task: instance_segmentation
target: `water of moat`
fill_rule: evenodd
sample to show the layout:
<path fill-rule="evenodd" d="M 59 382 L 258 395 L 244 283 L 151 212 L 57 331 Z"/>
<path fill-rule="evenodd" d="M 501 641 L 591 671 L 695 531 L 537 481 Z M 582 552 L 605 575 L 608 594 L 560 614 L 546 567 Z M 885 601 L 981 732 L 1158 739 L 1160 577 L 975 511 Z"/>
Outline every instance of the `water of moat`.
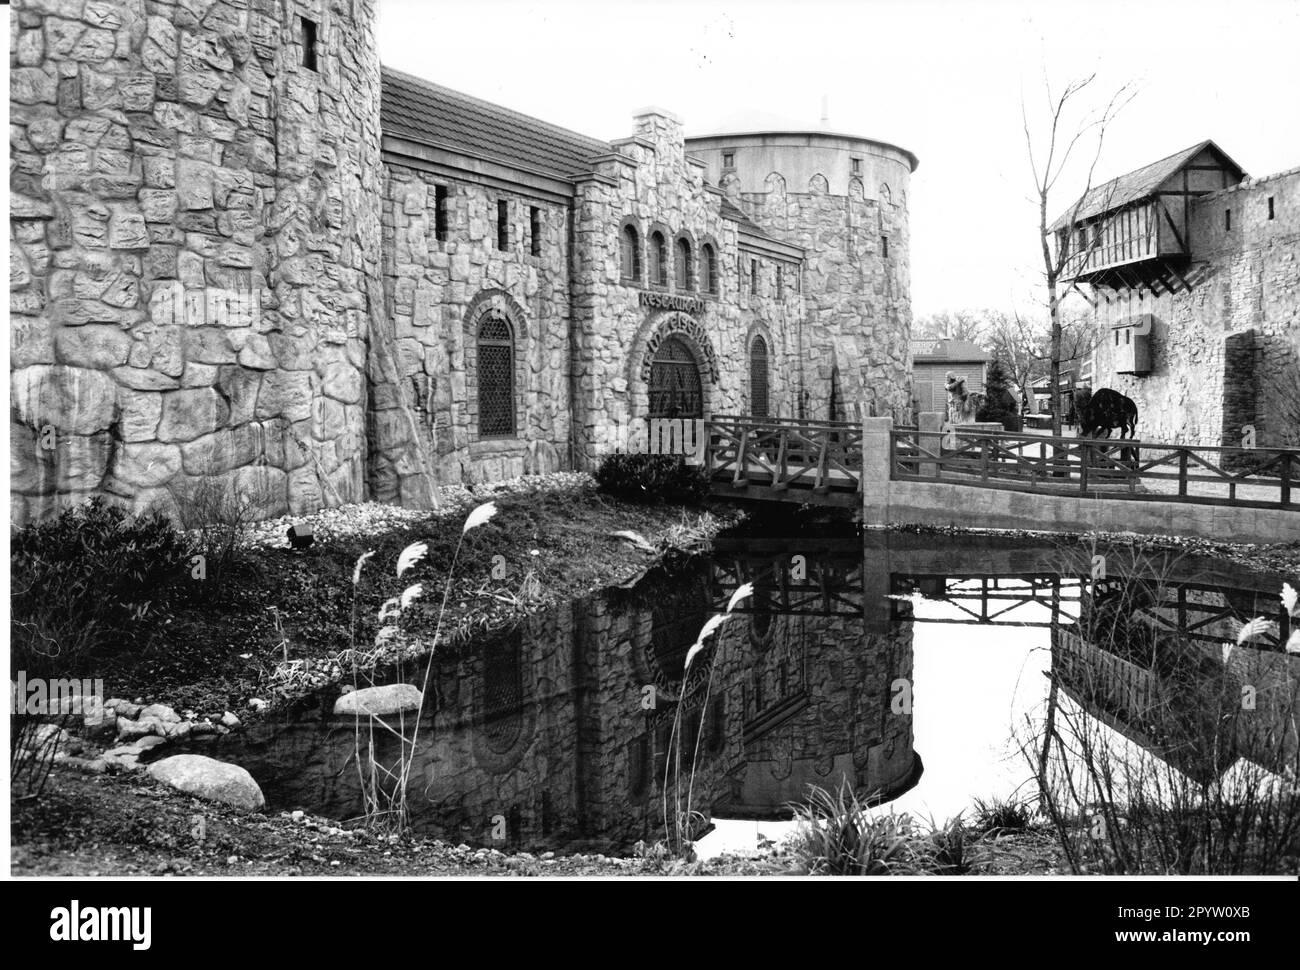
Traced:
<path fill-rule="evenodd" d="M 1040 717 L 1053 677 L 1085 710 L 1141 745 L 1132 681 L 1160 668 L 1218 677 L 1234 621 L 1264 614 L 1282 619 L 1277 593 L 1283 578 L 1171 554 L 1092 548 L 1079 542 L 856 531 L 851 523 L 756 523 L 720 538 L 712 552 L 652 571 L 630 588 L 612 588 L 534 617 L 507 635 L 487 639 L 436 659 L 408 797 L 417 830 L 446 840 L 506 849 L 619 851 L 662 836 L 665 762 L 678 706 L 685 772 L 698 749 L 692 804 L 712 822 L 698 846 L 702 854 L 752 847 L 758 834 L 779 838 L 811 784 L 834 789 L 844 782 L 883 805 L 941 821 L 969 808 L 975 798 L 1033 795 L 1033 771 L 1019 749 L 1027 724 Z M 299 809 L 347 820 L 361 813 L 353 718 L 331 716 L 332 695 L 307 713 L 254 726 L 208 752 L 246 767 L 262 787 L 271 811 Z M 745 581 L 756 589 L 701 653 L 682 684 L 685 656 L 702 626 Z M 1174 643 L 1160 663 L 1124 654 L 1122 631 L 1137 623 L 1167 627 Z M 1079 636 L 1081 611 L 1103 609 L 1107 590 L 1146 590 L 1126 597 L 1104 645 Z M 1294 684 L 1296 663 L 1272 641 L 1248 650 L 1283 666 Z M 377 760 L 390 765 L 398 761 L 398 738 L 378 730 Z M 1096 555 L 1105 555 L 1107 577 L 1095 585 Z M 424 665 L 416 664 L 402 678 L 419 686 Z"/>

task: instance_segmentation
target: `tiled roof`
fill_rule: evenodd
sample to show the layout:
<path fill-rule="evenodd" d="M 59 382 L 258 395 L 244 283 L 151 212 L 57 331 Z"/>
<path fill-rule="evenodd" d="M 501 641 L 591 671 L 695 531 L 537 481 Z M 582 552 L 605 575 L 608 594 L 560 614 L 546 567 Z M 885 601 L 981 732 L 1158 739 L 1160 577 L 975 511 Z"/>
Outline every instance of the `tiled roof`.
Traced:
<path fill-rule="evenodd" d="M 1073 205 L 1050 226 L 1053 231 L 1067 226 L 1073 220 L 1084 220 L 1146 197 L 1156 191 L 1165 181 L 1207 148 L 1212 148 L 1231 166 L 1242 171 L 1213 141 L 1207 140 L 1160 160 L 1132 171 L 1093 188 L 1085 195 L 1076 216 Z"/>
<path fill-rule="evenodd" d="M 608 143 L 564 129 L 540 120 L 384 66 L 382 73 L 381 127 L 386 134 L 460 150 L 563 179 L 592 170 L 591 158 L 613 151 Z"/>

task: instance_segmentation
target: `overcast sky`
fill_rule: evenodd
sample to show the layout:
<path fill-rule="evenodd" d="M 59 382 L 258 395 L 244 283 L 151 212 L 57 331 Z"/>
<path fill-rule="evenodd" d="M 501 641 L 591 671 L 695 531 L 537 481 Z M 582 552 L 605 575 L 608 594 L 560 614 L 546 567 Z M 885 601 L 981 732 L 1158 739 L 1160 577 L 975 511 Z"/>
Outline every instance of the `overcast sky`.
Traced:
<path fill-rule="evenodd" d="M 825 96 L 832 128 L 900 144 L 921 158 L 910 192 L 914 312 L 1027 304 L 1036 297 L 1041 267 L 1021 115 L 1022 90 L 1034 118 L 1044 113 L 1044 72 L 1055 86 L 1096 71 L 1096 100 L 1131 82 L 1140 92 L 1108 133 L 1097 175 L 1106 179 L 1211 137 L 1253 177 L 1300 166 L 1300 0 L 1029 2 L 1025 0 L 804 0 L 800 2 L 685 0 L 379 0 L 379 53 L 386 64 L 604 140 L 628 135 L 634 110 L 654 104 L 682 115 L 689 133 L 704 133 L 754 111 L 817 125 Z M 1063 209 L 1082 182 L 1082 169 L 1074 182 L 1062 182 L 1051 208 Z"/>

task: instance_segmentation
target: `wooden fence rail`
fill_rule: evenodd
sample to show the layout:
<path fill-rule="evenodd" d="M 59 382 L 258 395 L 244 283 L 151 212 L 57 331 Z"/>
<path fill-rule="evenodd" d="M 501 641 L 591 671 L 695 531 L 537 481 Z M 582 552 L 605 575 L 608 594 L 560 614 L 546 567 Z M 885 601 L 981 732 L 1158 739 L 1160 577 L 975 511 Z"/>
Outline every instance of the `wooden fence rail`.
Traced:
<path fill-rule="evenodd" d="M 985 432 L 921 432 L 915 428 L 901 428 L 890 432 L 890 472 L 892 479 L 949 483 L 1038 493 L 1263 508 L 1300 509 L 1300 449 L 1212 447 L 1153 444 L 1131 439 L 1092 439 Z"/>

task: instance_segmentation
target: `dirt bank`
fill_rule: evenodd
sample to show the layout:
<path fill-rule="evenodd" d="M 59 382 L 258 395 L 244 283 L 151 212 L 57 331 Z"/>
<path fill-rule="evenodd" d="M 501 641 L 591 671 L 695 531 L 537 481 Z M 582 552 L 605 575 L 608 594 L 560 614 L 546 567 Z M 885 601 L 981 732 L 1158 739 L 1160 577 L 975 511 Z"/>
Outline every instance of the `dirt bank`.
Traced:
<path fill-rule="evenodd" d="M 12 804 L 12 874 L 52 876 L 446 876 L 469 877 L 556 876 L 792 876 L 792 860 L 773 849 L 689 863 L 650 857 L 618 858 L 594 854 L 518 853 L 451 845 L 432 839 L 390 837 L 342 827 L 338 822 L 305 814 L 247 815 L 176 792 L 141 774 L 86 775 L 63 767 L 56 768 L 40 802 Z M 977 840 L 971 848 L 972 874 L 1055 874 L 1064 871 L 1053 839 L 1045 832 L 1031 830 Z"/>

